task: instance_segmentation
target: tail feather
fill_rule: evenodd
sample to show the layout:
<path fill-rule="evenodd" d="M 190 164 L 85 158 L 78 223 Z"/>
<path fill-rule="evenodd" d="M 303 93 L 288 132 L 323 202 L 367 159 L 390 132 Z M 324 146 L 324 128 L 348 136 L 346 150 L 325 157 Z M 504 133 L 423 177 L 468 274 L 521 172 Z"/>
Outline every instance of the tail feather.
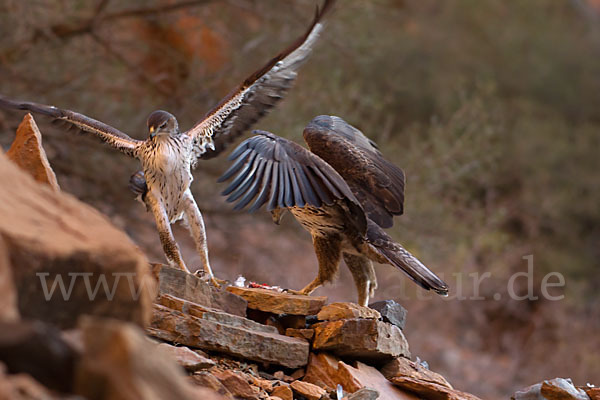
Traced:
<path fill-rule="evenodd" d="M 416 283 L 426 290 L 434 290 L 438 295 L 447 296 L 449 289 L 448 285 L 399 244 L 393 241 L 391 237 L 377 225 L 369 221 L 369 228 L 367 232 L 367 239 L 375 251 L 386 259 L 389 263 L 401 269 Z"/>

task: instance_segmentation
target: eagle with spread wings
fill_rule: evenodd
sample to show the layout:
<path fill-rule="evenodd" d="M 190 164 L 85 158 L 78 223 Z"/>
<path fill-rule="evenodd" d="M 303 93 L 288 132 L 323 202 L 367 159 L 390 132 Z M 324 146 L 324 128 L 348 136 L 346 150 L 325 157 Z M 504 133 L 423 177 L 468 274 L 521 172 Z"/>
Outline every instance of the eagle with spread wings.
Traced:
<path fill-rule="evenodd" d="M 210 266 L 203 218 L 189 188 L 193 178 L 190 170 L 197 165 L 197 161 L 217 156 L 234 140 L 245 132 L 277 103 L 291 87 L 297 75 L 297 71 L 308 57 L 323 28 L 323 17 L 332 7 L 336 0 L 325 0 L 324 5 L 317 9 L 315 17 L 309 29 L 291 45 L 246 79 L 189 130 L 181 132 L 175 117 L 166 111 L 158 110 L 151 113 L 147 121 L 149 135 L 146 140 L 137 140 L 111 126 L 76 112 L 42 104 L 14 100 L 0 96 L 0 108 L 24 110 L 48 116 L 71 124 L 83 131 L 94 134 L 113 147 L 130 156 L 138 159 L 142 165 L 142 172 L 134 175 L 132 182 L 137 188 L 142 187 L 145 203 L 154 216 L 165 255 L 170 264 L 188 271 L 171 230 L 171 224 L 183 218 L 188 226 L 202 260 L 205 277 L 218 286 Z"/>
<path fill-rule="evenodd" d="M 229 202 L 237 202 L 234 209 L 242 209 L 248 205 L 251 212 L 265 206 L 272 214 L 274 222 L 278 223 L 285 212 L 289 211 L 311 235 L 319 266 L 317 277 L 302 290 L 292 292 L 308 295 L 320 286 L 333 279 L 343 258 L 353 277 L 358 293 L 358 303 L 366 307 L 378 284 L 372 262 L 395 265 L 423 288 L 445 296 L 448 292 L 447 285 L 401 245 L 395 242 L 383 229 L 393 226 L 393 216 L 403 214 L 405 178 L 404 172 L 384 158 L 376 145 L 361 132 L 338 117 L 324 115 L 314 118 L 304 129 L 303 135 L 310 151 L 291 141 L 265 131 L 255 131 L 256 135 L 242 142 L 228 158 L 234 162 L 218 181 L 232 180 L 223 193 Z"/>

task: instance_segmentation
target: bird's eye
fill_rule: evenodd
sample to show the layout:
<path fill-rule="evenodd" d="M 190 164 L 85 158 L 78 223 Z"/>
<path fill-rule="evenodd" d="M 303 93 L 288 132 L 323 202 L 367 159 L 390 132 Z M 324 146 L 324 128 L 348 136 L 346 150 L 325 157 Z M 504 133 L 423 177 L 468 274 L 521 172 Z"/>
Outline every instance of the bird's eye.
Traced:
<path fill-rule="evenodd" d="M 166 126 L 166 122 L 164 123 L 162 123 L 159 128 L 160 129 L 164 129 Z"/>

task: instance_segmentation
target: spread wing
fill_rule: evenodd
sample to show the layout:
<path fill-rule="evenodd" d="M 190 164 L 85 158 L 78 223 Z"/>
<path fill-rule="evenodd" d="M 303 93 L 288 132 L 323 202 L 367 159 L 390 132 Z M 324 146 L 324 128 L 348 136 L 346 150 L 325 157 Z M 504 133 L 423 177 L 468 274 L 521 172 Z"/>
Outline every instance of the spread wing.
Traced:
<path fill-rule="evenodd" d="M 265 131 L 255 131 L 256 135 L 242 142 L 229 156 L 229 160 L 234 161 L 230 168 L 219 178 L 219 183 L 234 178 L 223 192 L 229 202 L 237 202 L 234 209 L 241 209 L 251 203 L 248 211 L 252 212 L 266 204 L 269 211 L 279 208 L 312 206 L 317 208 L 326 205 L 331 205 L 340 200 L 346 201 L 355 220 L 354 222 L 358 228 L 366 232 L 366 217 L 358 201 L 340 175 L 324 161 L 298 144 Z"/>
<path fill-rule="evenodd" d="M 86 132 L 89 132 L 97 136 L 110 145 L 128 155 L 135 156 L 135 151 L 137 147 L 143 141 L 135 140 L 119 130 L 101 122 L 70 110 L 63 110 L 52 106 L 29 102 L 13 100 L 0 96 L 0 108 L 22 110 L 26 110 L 31 112 L 48 116 L 58 120 L 64 121 Z"/>
<path fill-rule="evenodd" d="M 322 115 L 315 118 L 308 124 L 303 133 L 304 138 L 311 151 L 319 156 L 335 169 L 344 179 L 362 205 L 369 218 L 383 228 L 390 228 L 393 224 L 393 216 L 403 214 L 405 178 L 404 172 L 398 167 L 383 158 L 375 143 L 370 140 L 361 132 L 338 117 Z"/>
<path fill-rule="evenodd" d="M 333 5 L 336 0 L 326 0 L 321 10 L 317 9 L 315 19 L 305 34 L 290 46 L 249 77 L 238 87 L 227 96 L 200 121 L 185 133 L 195 139 L 196 157 L 206 159 L 214 157 L 226 148 L 228 144 L 241 135 L 270 110 L 285 94 L 292 85 L 297 75 L 297 70 L 308 57 L 323 27 L 322 18 Z"/>

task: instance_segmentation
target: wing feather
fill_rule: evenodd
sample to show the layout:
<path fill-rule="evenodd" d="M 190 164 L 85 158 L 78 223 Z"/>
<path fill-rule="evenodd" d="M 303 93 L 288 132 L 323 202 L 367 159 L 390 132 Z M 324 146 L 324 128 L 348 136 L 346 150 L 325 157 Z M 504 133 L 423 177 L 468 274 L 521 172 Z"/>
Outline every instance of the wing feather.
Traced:
<path fill-rule="evenodd" d="M 45 115 L 70 124 L 83 131 L 91 133 L 97 136 L 105 142 L 126 154 L 135 157 L 137 148 L 143 142 L 132 138 L 119 130 L 113 127 L 79 113 L 73 111 L 60 109 L 53 106 L 9 99 L 0 95 L 0 108 L 19 110 L 26 110 L 38 114 Z"/>
<path fill-rule="evenodd" d="M 308 124 L 304 131 L 303 136 L 311 151 L 319 156 L 335 169 L 347 183 L 369 217 L 384 229 L 393 226 L 393 216 L 403 214 L 405 178 L 404 172 L 398 167 L 386 160 L 373 142 L 357 129 L 338 117 L 323 115 L 315 118 Z"/>
<path fill-rule="evenodd" d="M 237 168 L 237 176 L 227 171 L 220 181 L 232 180 L 223 194 L 229 196 L 227 202 L 238 202 L 234 208 L 243 209 L 254 199 L 249 211 L 254 211 L 266 204 L 269 211 L 276 208 L 313 206 L 320 207 L 325 204 L 331 205 L 335 200 L 347 199 L 359 209 L 360 204 L 339 174 L 319 157 L 293 142 L 264 131 L 255 131 L 256 135 L 243 142 L 240 146 L 245 146 L 245 151 L 233 151 L 239 157 L 232 160 L 236 165 L 240 158 L 247 157 L 243 168 Z M 251 150 L 252 155 L 246 156 L 246 150 Z"/>
<path fill-rule="evenodd" d="M 217 105 L 200 121 L 185 133 L 195 139 L 195 149 L 196 157 L 206 159 L 214 157 L 224 150 L 228 144 L 241 135 L 252 125 L 268 112 L 289 90 L 296 78 L 298 69 L 308 57 L 323 28 L 322 18 L 333 6 L 336 0 L 325 0 L 323 7 L 317 11 L 313 22 L 305 34 L 261 68 L 250 76 Z"/>

